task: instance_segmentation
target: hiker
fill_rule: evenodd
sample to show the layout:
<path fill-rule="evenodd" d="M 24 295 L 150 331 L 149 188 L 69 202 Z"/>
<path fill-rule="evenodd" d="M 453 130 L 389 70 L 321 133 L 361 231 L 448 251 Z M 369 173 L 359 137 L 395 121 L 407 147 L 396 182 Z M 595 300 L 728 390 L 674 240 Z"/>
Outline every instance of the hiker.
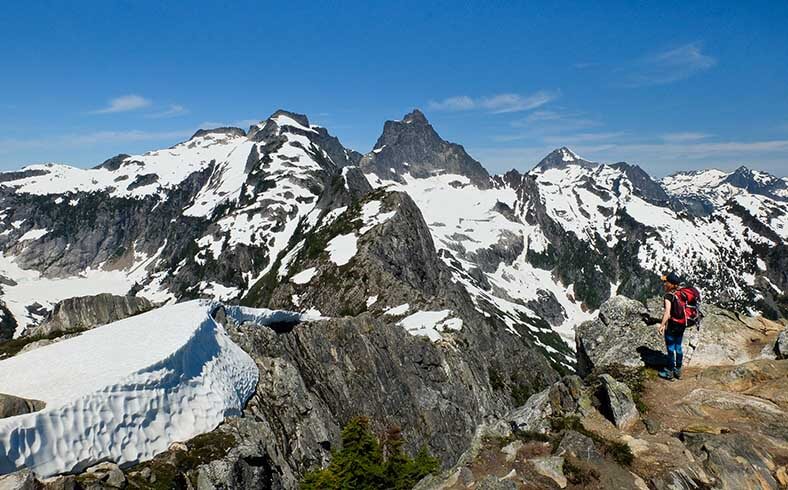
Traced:
<path fill-rule="evenodd" d="M 700 293 L 693 287 L 681 287 L 682 279 L 674 272 L 670 272 L 661 277 L 665 291 L 664 302 L 664 311 L 662 320 L 658 328 L 660 335 L 664 334 L 668 360 L 668 365 L 658 373 L 660 377 L 667 380 L 680 379 L 683 360 L 683 351 L 682 346 L 683 338 L 686 327 L 698 324 L 699 320 L 699 311 Z"/>

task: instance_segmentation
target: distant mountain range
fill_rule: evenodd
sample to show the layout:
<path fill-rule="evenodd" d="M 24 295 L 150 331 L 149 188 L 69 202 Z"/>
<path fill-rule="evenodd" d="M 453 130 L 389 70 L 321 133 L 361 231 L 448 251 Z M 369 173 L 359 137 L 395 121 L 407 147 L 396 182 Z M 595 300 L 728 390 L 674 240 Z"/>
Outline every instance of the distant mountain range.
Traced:
<path fill-rule="evenodd" d="M 106 292 L 137 295 L 159 303 L 206 296 L 243 304 L 319 312 L 329 316 L 353 316 L 366 312 L 394 321 L 403 314 L 444 302 L 446 283 L 457 287 L 465 308 L 502 325 L 511 337 L 526 337 L 556 365 L 573 363 L 572 340 L 574 325 L 593 316 L 601 303 L 616 292 L 641 299 L 659 292 L 659 273 L 673 269 L 699 287 L 708 301 L 772 317 L 784 316 L 788 275 L 788 180 L 742 167 L 731 173 L 714 170 L 679 172 L 657 182 L 635 164 L 589 162 L 565 147 L 553 151 L 530 170 L 491 175 L 459 145 L 444 141 L 418 109 L 398 121 L 387 121 L 373 150 L 365 155 L 346 148 L 323 127 L 311 125 L 306 116 L 279 110 L 247 131 L 239 128 L 205 129 L 173 147 L 137 155 L 118 155 L 89 170 L 54 164 L 34 165 L 0 175 L 0 307 L 3 336 L 21 335 L 43 320 L 54 303 L 67 297 Z M 363 283 L 362 252 L 373 254 L 387 279 Z M 426 336 L 438 342 L 456 329 L 474 329 L 474 322 L 461 315 Z M 417 245 L 435 249 L 422 256 L 423 264 L 408 263 L 409 256 L 396 257 Z"/>

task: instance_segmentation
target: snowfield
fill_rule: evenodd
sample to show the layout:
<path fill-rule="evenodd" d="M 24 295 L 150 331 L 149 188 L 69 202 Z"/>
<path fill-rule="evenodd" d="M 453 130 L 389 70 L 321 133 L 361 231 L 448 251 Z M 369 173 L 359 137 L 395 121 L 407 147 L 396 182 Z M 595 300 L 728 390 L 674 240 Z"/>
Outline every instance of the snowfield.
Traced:
<path fill-rule="evenodd" d="M 527 251 L 543 252 L 548 241 L 538 226 L 513 222 L 494 210 L 496 204 L 502 203 L 514 209 L 517 205 L 517 194 L 512 188 L 478 189 L 465 175 L 443 174 L 425 178 L 415 178 L 406 173 L 402 177 L 405 183 L 383 179 L 374 174 L 367 174 L 368 181 L 376 187 L 383 187 L 408 193 L 422 212 L 432 234 L 436 248 L 452 251 L 453 259 L 469 270 L 477 265 L 472 260 L 473 254 L 496 245 L 508 236 L 522 237 L 525 247 L 519 257 L 510 265 L 502 263 L 495 272 L 487 274 L 487 279 L 503 291 L 509 292 L 513 298 L 536 298 L 539 290 L 549 291 L 555 296 L 565 316 L 563 323 L 552 326 L 570 348 L 574 349 L 574 327 L 593 317 L 593 313 L 584 311 L 570 296 L 566 288 L 552 277 L 551 272 L 534 267 L 526 258 Z M 515 325 L 523 323 L 522 316 L 538 317 L 531 308 L 500 295 L 481 289 L 467 277 L 455 272 L 454 280 L 461 283 L 469 293 L 477 307 L 481 301 L 495 305 L 498 310 L 500 319 L 504 321 L 513 335 L 518 335 Z M 603 225 L 586 222 L 571 229 L 584 238 Z M 433 325 L 427 325 L 420 331 L 434 340 L 438 334 Z M 385 313 L 390 315 L 408 313 L 395 307 Z M 365 207 L 364 214 L 376 214 L 379 210 Z M 538 332 L 539 328 L 527 325 L 533 331 Z M 410 333 L 419 329 L 411 325 Z M 463 254 L 457 253 L 458 248 L 463 249 Z M 444 262 L 451 263 L 444 256 Z"/>
<path fill-rule="evenodd" d="M 441 339 L 441 332 L 451 330 L 461 330 L 463 322 L 458 318 L 447 318 L 452 314 L 451 310 L 443 310 L 439 311 L 419 311 L 404 318 L 397 323 L 413 336 L 427 336 L 431 341 L 435 342 Z"/>
<path fill-rule="evenodd" d="M 191 138 L 170 148 L 122 158 L 115 170 L 104 167 L 86 169 L 51 163 L 26 166 L 22 170 L 31 172 L 28 177 L 10 182 L 3 182 L 0 186 L 14 188 L 19 193 L 40 195 L 79 192 L 109 191 L 114 197 L 142 198 L 154 194 L 166 199 L 166 191 L 183 181 L 193 172 L 204 170 L 213 162 L 228 162 L 218 167 L 220 172 L 233 165 L 232 160 L 247 157 L 250 146 L 244 137 L 231 134 L 210 133 Z M 213 195 L 203 197 L 208 203 L 203 204 L 197 203 L 190 211 L 190 215 L 211 211 L 215 207 Z M 234 190 L 235 179 L 228 180 L 229 188 L 225 186 L 220 190 L 229 191 Z M 155 174 L 155 179 L 144 179 Z M 237 149 L 245 144 L 249 147 Z"/>
<path fill-rule="evenodd" d="M 39 412 L 0 419 L 0 475 L 26 466 L 41 476 L 81 470 L 103 460 L 111 460 L 120 464 L 144 461 L 167 449 L 169 445 L 212 430 L 228 416 L 239 415 L 247 399 L 253 394 L 258 378 L 258 370 L 252 358 L 231 341 L 224 328 L 211 318 L 210 311 L 218 304 L 205 300 L 196 300 L 167 306 L 85 332 L 81 335 L 36 349 L 0 362 L 0 392 L 46 402 L 46 407 Z M 227 316 L 263 324 L 289 319 L 301 319 L 299 314 L 261 310 L 227 308 Z"/>
<path fill-rule="evenodd" d="M 55 279 L 45 278 L 37 271 L 20 268 L 11 257 L 7 257 L 0 253 L 0 275 L 13 280 L 13 285 L 4 285 L 2 289 L 2 299 L 17 321 L 16 338 L 28 327 L 41 321 L 43 316 L 32 313 L 27 307 L 37 303 L 50 310 L 58 301 L 71 297 L 108 293 L 123 295 L 131 288 L 137 275 L 121 271 L 87 270 L 78 276 Z"/>

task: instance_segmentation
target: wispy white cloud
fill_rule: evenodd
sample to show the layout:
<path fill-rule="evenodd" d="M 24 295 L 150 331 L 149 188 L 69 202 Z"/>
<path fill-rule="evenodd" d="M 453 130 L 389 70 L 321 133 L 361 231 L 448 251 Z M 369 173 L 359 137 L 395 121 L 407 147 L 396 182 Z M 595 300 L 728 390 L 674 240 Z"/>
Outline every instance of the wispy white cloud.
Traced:
<path fill-rule="evenodd" d="M 192 135 L 194 131 L 188 130 L 157 131 L 125 130 L 127 131 L 100 131 L 78 135 L 66 136 L 65 139 L 76 145 L 92 145 L 108 143 L 117 143 L 147 141 L 164 140 L 172 140 L 186 138 Z"/>
<path fill-rule="evenodd" d="M 171 104 L 168 108 L 159 112 L 152 113 L 146 115 L 146 117 L 156 119 L 174 117 L 187 114 L 190 112 L 183 106 L 178 104 Z"/>
<path fill-rule="evenodd" d="M 615 132 L 592 132 L 563 135 L 545 136 L 542 141 L 550 144 L 561 145 L 571 145 L 581 143 L 615 140 L 625 137 L 628 133 L 621 131 Z"/>
<path fill-rule="evenodd" d="M 437 111 L 460 111 L 469 110 L 477 108 L 477 102 L 469 96 L 453 96 L 440 101 L 431 101 L 427 104 L 429 109 Z"/>
<path fill-rule="evenodd" d="M 511 142 L 531 139 L 542 142 L 543 144 L 560 146 L 591 142 L 606 141 L 625 137 L 628 133 L 621 131 L 615 132 L 585 132 L 569 134 L 541 134 L 529 133 L 493 136 L 493 140 L 500 142 Z"/>
<path fill-rule="evenodd" d="M 509 142 L 522 140 L 543 141 L 547 138 L 561 139 L 567 137 L 565 135 L 601 126 L 600 122 L 580 113 L 565 112 L 564 110 L 542 110 L 534 110 L 521 118 L 510 122 L 511 127 L 516 128 L 512 133 L 496 135 L 492 137 L 494 141 Z M 592 137 L 590 133 L 583 133 L 585 138 Z"/>
<path fill-rule="evenodd" d="M 605 144 L 597 146 L 590 146 L 585 149 L 590 152 L 615 150 L 620 153 L 632 155 L 638 158 L 657 156 L 661 158 L 688 159 L 738 155 L 750 156 L 757 153 L 788 152 L 788 140 L 765 140 L 763 141 L 730 141 L 708 142 L 641 143 Z"/>
<path fill-rule="evenodd" d="M 697 141 L 705 139 L 711 136 L 711 135 L 705 133 L 695 132 L 677 132 L 673 133 L 667 133 L 662 135 L 661 139 L 667 142 L 680 142 Z"/>
<path fill-rule="evenodd" d="M 717 60 L 713 57 L 703 53 L 701 42 L 694 42 L 648 56 L 635 63 L 634 70 L 629 79 L 629 85 L 636 86 L 667 84 L 688 78 L 698 73 L 711 68 L 717 64 Z"/>
<path fill-rule="evenodd" d="M 36 149 L 46 149 L 54 147 L 63 148 L 74 148 L 95 146 L 105 144 L 127 143 L 149 141 L 173 141 L 185 139 L 193 134 L 194 130 L 149 131 L 135 130 L 125 130 L 123 131 L 101 131 L 66 134 L 44 138 L 16 139 L 11 138 L 0 140 L 0 153 L 10 154 L 18 151 Z"/>
<path fill-rule="evenodd" d="M 554 111 L 544 110 L 536 111 L 529 114 L 527 117 L 520 121 L 513 123 L 513 125 L 523 125 L 517 123 L 527 122 L 531 123 L 535 122 L 548 121 L 554 121 L 562 119 L 563 115 L 559 113 Z"/>
<path fill-rule="evenodd" d="M 243 119 L 241 120 L 235 121 L 233 125 L 237 127 L 246 128 L 253 125 L 257 124 L 262 120 L 258 119 Z"/>
<path fill-rule="evenodd" d="M 89 112 L 92 114 L 107 114 L 132 111 L 150 106 L 151 102 L 150 100 L 138 95 L 131 94 L 129 95 L 125 95 L 109 100 L 106 107 Z"/>
<path fill-rule="evenodd" d="M 205 121 L 199 124 L 198 128 L 203 129 L 210 129 L 222 127 L 238 127 L 243 129 L 247 129 L 251 126 L 259 123 L 261 119 L 243 119 L 234 121 L 230 122 L 210 121 Z"/>
<path fill-rule="evenodd" d="M 782 176 L 787 176 L 785 162 L 788 162 L 788 140 L 783 139 L 751 141 L 719 141 L 651 142 L 627 142 L 619 143 L 615 141 L 556 141 L 552 143 L 537 141 L 531 144 L 508 147 L 488 147 L 470 148 L 469 151 L 486 166 L 493 171 L 504 171 L 510 168 L 527 170 L 537 163 L 552 150 L 565 144 L 584 157 L 593 161 L 611 162 L 626 161 L 639 164 L 654 176 L 661 176 L 679 170 L 689 170 L 714 167 L 731 170 L 739 165 L 746 164 Z"/>
<path fill-rule="evenodd" d="M 530 113 L 523 118 L 515 120 L 511 122 L 511 127 L 522 128 L 541 129 L 549 131 L 556 129 L 573 130 L 597 126 L 601 125 L 601 123 L 580 113 L 567 112 L 560 110 L 537 110 Z"/>
<path fill-rule="evenodd" d="M 558 93 L 543 90 L 527 95 L 508 93 L 474 98 L 467 96 L 454 96 L 438 101 L 431 101 L 427 104 L 429 109 L 435 111 L 458 111 L 481 110 L 496 114 L 505 113 L 521 112 L 535 109 L 544 105 L 558 97 Z"/>

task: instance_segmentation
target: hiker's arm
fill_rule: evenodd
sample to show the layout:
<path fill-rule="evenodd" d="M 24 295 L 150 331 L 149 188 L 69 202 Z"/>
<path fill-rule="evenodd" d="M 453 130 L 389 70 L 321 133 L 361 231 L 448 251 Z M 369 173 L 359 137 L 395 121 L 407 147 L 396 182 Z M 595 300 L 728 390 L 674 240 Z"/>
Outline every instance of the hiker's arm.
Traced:
<path fill-rule="evenodd" d="M 664 332 L 667 326 L 668 322 L 670 318 L 671 303 L 668 299 L 664 299 L 664 308 L 663 317 L 659 327 L 658 328 L 660 334 L 664 334 Z"/>

